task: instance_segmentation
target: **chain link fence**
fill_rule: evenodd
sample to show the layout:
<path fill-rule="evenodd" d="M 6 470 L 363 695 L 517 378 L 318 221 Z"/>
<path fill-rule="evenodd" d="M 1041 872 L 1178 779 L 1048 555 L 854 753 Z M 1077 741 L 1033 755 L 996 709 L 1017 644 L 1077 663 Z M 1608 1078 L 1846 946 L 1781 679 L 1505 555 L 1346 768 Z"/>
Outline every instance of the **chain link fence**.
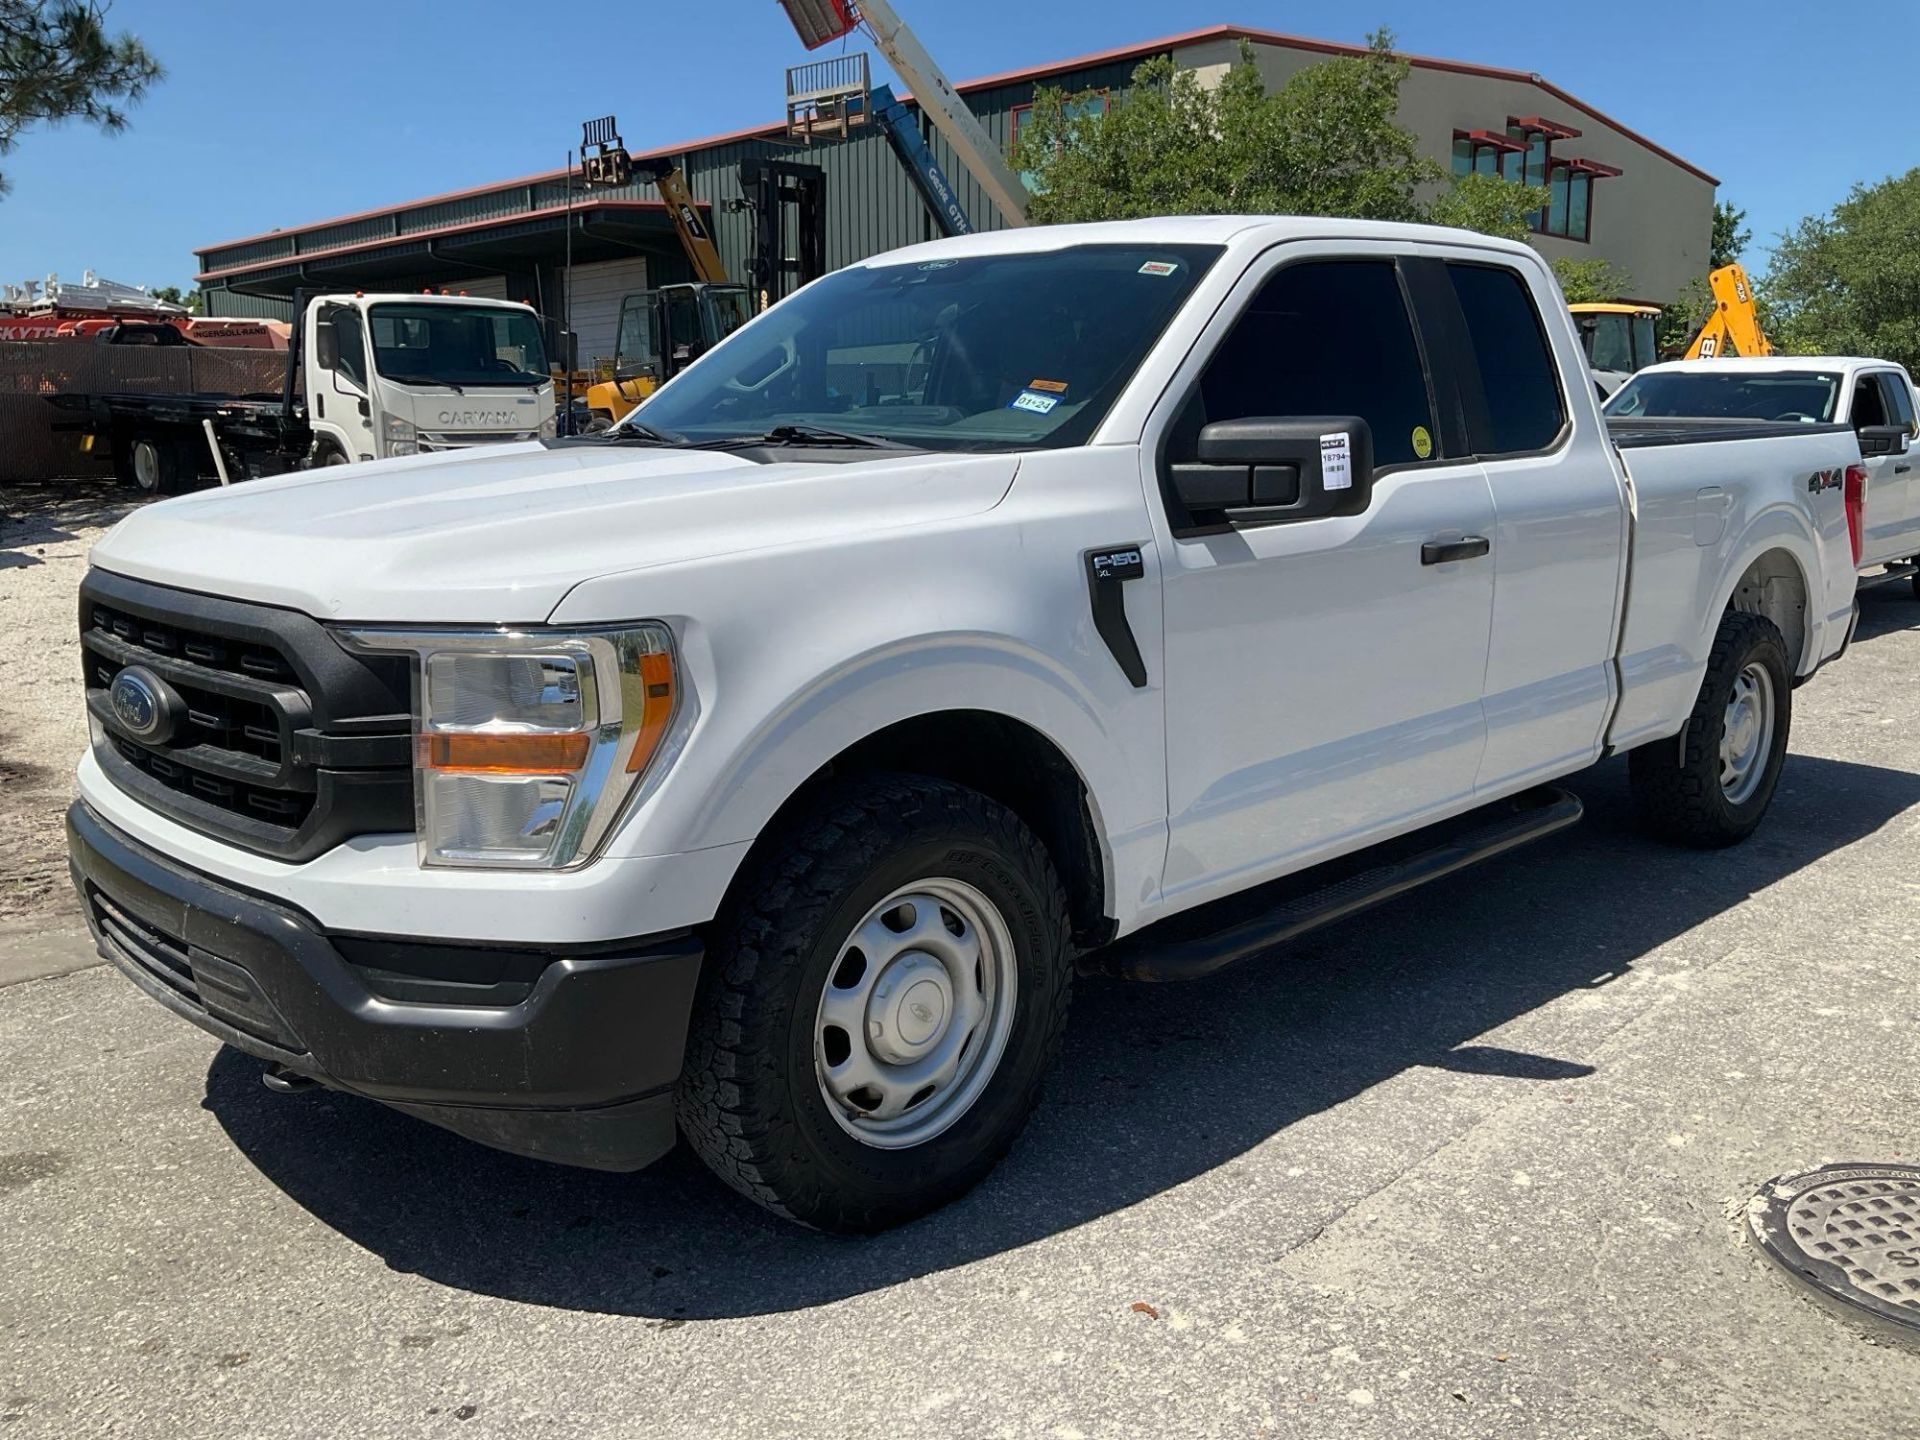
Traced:
<path fill-rule="evenodd" d="M 73 418 L 47 402 L 51 396 L 109 394 L 203 394 L 280 398 L 287 360 L 285 352 L 191 346 L 112 345 L 70 340 L 0 342 L 0 482 L 105 476 L 112 471 L 109 455 L 83 452 L 77 432 L 56 430 L 55 423 Z"/>

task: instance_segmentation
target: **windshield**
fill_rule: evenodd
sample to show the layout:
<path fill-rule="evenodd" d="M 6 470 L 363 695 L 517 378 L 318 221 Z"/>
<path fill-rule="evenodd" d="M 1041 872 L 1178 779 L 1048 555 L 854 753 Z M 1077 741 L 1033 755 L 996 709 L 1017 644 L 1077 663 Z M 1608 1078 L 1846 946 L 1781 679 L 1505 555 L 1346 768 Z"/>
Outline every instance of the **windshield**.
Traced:
<path fill-rule="evenodd" d="M 1633 362 L 1630 321 L 1632 317 L 1624 314 L 1602 313 L 1590 317 L 1590 363 L 1595 370 L 1610 372 L 1629 372 L 1636 368 Z"/>
<path fill-rule="evenodd" d="M 1727 371 L 1665 371 L 1635 375 L 1606 403 L 1606 414 L 1617 416 L 1729 418 L 1823 423 L 1832 421 L 1842 378 L 1836 374 L 1820 372 L 1745 374 Z"/>
<path fill-rule="evenodd" d="M 785 301 L 655 393 L 631 417 L 634 425 L 673 439 L 701 442 L 763 435 L 784 426 L 812 426 L 926 449 L 997 450 L 1062 447 L 1086 442 L 1146 353 L 1220 252 L 1214 246 L 1081 245 L 1055 251 L 945 258 L 837 271 Z"/>
<path fill-rule="evenodd" d="M 376 372 L 393 381 L 461 386 L 530 386 L 548 382 L 547 363 L 538 324 L 532 313 L 517 309 L 437 304 L 379 304 L 370 308 L 372 350 Z"/>
<path fill-rule="evenodd" d="M 1632 317 L 1633 353 L 1633 368 L 1643 368 L 1657 361 L 1657 345 L 1655 317 L 1647 314 L 1638 314 Z"/>

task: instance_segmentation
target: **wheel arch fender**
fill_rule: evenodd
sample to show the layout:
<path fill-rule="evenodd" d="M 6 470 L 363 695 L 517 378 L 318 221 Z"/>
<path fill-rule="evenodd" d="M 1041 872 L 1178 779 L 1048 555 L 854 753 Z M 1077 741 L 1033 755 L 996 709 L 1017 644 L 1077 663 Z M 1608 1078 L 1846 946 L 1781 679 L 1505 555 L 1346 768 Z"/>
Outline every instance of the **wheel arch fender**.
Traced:
<path fill-rule="evenodd" d="M 1721 572 L 1713 604 L 1703 612 L 1697 653 L 1704 664 L 1723 615 L 1730 610 L 1759 614 L 1773 622 L 1784 637 L 1795 676 L 1805 674 L 1817 664 L 1821 617 L 1815 607 L 1822 592 L 1819 544 L 1805 516 L 1782 504 L 1760 512 L 1740 536 Z"/>
<path fill-rule="evenodd" d="M 728 694 L 728 704 L 701 716 L 678 761 L 644 811 L 625 828 L 647 849 L 689 850 L 758 840 L 811 785 L 856 758 L 865 767 L 902 770 L 958 780 L 1010 804 L 1034 829 L 1042 828 L 984 763 L 980 745 L 1004 746 L 1015 775 L 1041 752 L 1056 758 L 1082 797 L 1095 893 L 1090 907 L 1112 917 L 1118 888 L 1131 878 L 1126 856 L 1117 855 L 1115 826 L 1154 829 L 1140 820 L 1149 795 L 1164 781 L 1157 767 L 1144 776 L 1106 705 L 1074 670 L 1003 635 L 949 633 L 915 638 L 854 656 L 828 672 L 782 683 L 769 678 L 745 682 L 757 695 Z M 703 667 L 698 653 L 686 657 L 696 674 Z"/>

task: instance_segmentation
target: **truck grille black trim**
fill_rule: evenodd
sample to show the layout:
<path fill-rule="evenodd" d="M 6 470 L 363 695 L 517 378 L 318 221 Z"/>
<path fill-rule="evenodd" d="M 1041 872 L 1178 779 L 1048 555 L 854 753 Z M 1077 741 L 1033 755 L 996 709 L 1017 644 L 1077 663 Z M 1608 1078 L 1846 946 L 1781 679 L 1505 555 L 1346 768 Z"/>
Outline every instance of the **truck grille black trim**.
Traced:
<path fill-rule="evenodd" d="M 216 838 L 283 860 L 306 860 L 358 834 L 412 831 L 414 823 L 410 753 L 410 678 L 405 658 L 352 655 L 317 620 L 288 610 L 194 594 L 93 569 L 81 586 L 80 629 L 87 703 L 98 736 L 94 754 L 111 780 L 157 811 Z M 159 742 L 131 734 L 114 713 L 108 690 L 121 670 L 136 663 L 166 683 L 182 703 L 171 733 Z"/>
<path fill-rule="evenodd" d="M 128 961 L 196 1007 L 204 1009 L 184 941 L 167 935 L 126 913 L 95 889 L 89 891 L 95 925 L 100 934 Z"/>

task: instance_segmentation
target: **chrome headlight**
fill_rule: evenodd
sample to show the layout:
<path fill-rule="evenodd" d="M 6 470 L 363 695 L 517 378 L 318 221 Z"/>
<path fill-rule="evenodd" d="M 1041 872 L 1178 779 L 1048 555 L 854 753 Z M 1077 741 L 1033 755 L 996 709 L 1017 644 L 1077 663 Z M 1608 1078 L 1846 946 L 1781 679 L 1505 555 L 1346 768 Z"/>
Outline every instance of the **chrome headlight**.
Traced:
<path fill-rule="evenodd" d="M 412 422 L 402 417 L 389 414 L 383 418 L 384 456 L 391 457 L 417 454 L 419 450 L 417 426 Z"/>
<path fill-rule="evenodd" d="M 668 627 L 649 622 L 617 630 L 565 632 L 408 633 L 358 630 L 347 637 L 356 647 L 414 655 L 415 788 L 420 860 L 423 865 L 564 869 L 588 863 L 646 777 L 663 769 L 689 710 Z"/>
<path fill-rule="evenodd" d="M 556 438 L 558 434 L 558 416 L 556 412 L 547 416 L 541 421 L 537 431 L 538 437 L 543 439 Z"/>

